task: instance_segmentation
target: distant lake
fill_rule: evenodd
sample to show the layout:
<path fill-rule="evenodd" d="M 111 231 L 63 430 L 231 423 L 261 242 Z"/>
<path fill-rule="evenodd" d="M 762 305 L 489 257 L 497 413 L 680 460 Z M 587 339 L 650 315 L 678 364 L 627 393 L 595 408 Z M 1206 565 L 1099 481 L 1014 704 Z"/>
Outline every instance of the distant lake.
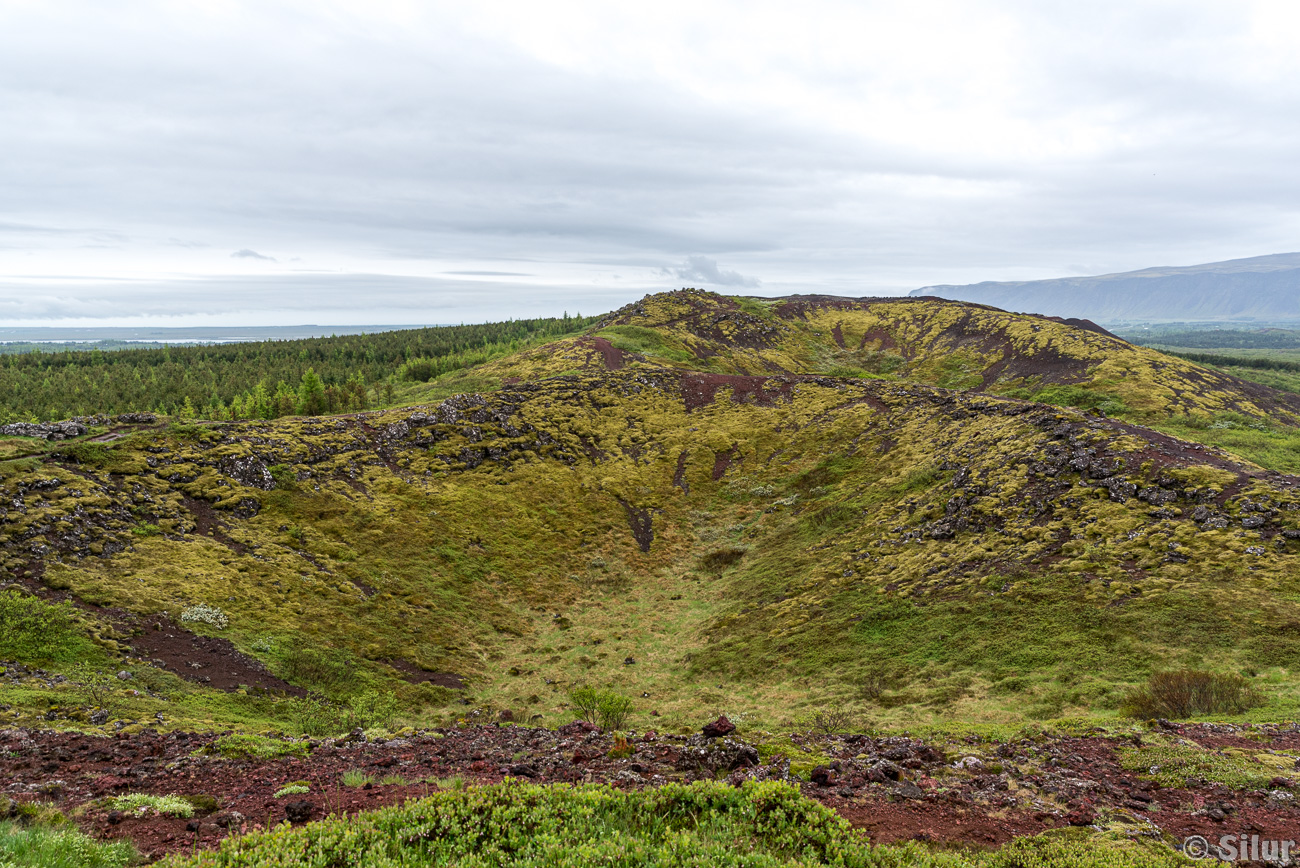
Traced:
<path fill-rule="evenodd" d="M 197 327 L 30 327 L 0 328 L 0 344 L 8 345 L 9 352 L 19 349 L 15 344 L 50 345 L 49 349 L 124 349 L 141 346 L 199 344 L 214 344 L 276 340 L 286 340 L 385 332 L 432 327 L 440 324 L 371 324 L 367 325 L 329 325 Z"/>

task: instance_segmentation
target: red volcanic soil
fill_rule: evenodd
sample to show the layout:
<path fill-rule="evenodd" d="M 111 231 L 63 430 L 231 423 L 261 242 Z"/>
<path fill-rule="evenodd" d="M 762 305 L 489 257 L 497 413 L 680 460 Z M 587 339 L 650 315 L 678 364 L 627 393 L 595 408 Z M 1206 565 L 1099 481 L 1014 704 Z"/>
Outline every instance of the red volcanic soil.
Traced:
<path fill-rule="evenodd" d="M 681 386 L 685 409 L 691 411 L 712 403 L 718 391 L 724 388 L 731 389 L 733 403 L 743 403 L 750 401 L 761 406 L 771 406 L 779 399 L 789 400 L 795 379 L 756 376 L 691 373 L 683 376 Z"/>
<path fill-rule="evenodd" d="M 200 636 L 175 624 L 166 613 L 152 616 L 136 616 L 141 633 L 129 640 L 136 654 L 162 666 L 182 678 L 219 689 L 231 691 L 244 687 L 254 690 L 280 691 L 292 695 L 305 695 L 305 691 L 286 682 L 271 674 L 261 662 L 238 651 L 230 641 L 222 638 Z"/>
<path fill-rule="evenodd" d="M 537 782 L 604 782 L 623 789 L 652 786 L 668 781 L 725 778 L 736 785 L 747 778 L 792 780 L 787 760 L 763 765 L 740 731 L 722 739 L 631 733 L 632 757 L 610 759 L 612 737 L 582 722 L 553 731 L 505 725 L 475 726 L 366 741 L 357 733 L 344 740 L 310 741 L 308 756 L 271 759 L 227 759 L 202 753 L 216 736 L 147 731 L 114 737 L 18 729 L 0 731 L 0 773 L 12 798 L 53 800 L 66 811 L 82 805 L 77 820 L 87 832 L 101 839 L 131 838 L 149 856 L 214 846 L 229 833 L 283 822 L 350 814 L 434 792 L 442 779 L 459 775 L 468 783 L 498 782 L 506 777 Z M 980 741 L 943 749 L 911 738 L 874 738 L 864 735 L 817 737 L 794 735 L 793 741 L 835 760 L 811 773 L 812 782 L 798 782 L 805 794 L 828 805 L 880 843 L 917 840 L 948 846 L 994 847 L 1013 838 L 1059 827 L 1117 819 L 1145 823 L 1179 840 L 1194 833 L 1213 838 L 1245 830 L 1269 839 L 1300 835 L 1300 807 L 1295 806 L 1293 778 L 1277 777 L 1266 790 L 1244 791 L 1207 783 L 1184 789 L 1164 789 L 1120 768 L 1116 749 L 1132 740 L 1098 736 L 1038 738 L 1000 744 Z M 1168 725 L 1169 735 L 1211 747 L 1246 746 L 1256 752 L 1300 747 L 1300 729 L 1269 726 Z M 209 796 L 214 807 L 190 820 L 114 812 L 105 797 L 132 792 Z M 308 781 L 310 793 L 274 799 L 278 789 L 293 781 Z M 351 769 L 371 775 L 370 786 L 343 787 L 342 774 Z"/>

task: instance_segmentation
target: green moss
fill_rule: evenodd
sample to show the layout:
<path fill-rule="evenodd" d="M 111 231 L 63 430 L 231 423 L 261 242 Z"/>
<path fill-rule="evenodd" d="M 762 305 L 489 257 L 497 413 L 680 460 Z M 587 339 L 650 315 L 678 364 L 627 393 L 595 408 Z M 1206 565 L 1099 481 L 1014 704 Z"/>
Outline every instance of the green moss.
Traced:
<path fill-rule="evenodd" d="M 223 736 L 212 743 L 205 751 L 230 759 L 247 758 L 272 758 L 284 756 L 307 756 L 309 746 L 303 741 L 290 741 L 247 734 L 235 734 Z"/>
<path fill-rule="evenodd" d="M 1236 789 L 1266 789 L 1270 780 L 1295 769 L 1296 757 L 1273 754 L 1254 753 L 1235 749 L 1219 750 L 1203 748 L 1192 743 L 1173 743 L 1157 738 L 1140 747 L 1119 747 L 1118 752 L 1121 766 L 1165 787 L 1184 787 L 1208 782 L 1220 784 Z"/>

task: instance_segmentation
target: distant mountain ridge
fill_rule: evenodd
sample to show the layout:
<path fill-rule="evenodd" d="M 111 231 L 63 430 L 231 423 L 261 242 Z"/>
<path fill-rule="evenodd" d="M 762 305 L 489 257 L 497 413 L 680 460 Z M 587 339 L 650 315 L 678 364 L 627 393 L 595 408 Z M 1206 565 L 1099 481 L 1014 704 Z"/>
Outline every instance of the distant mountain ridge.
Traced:
<path fill-rule="evenodd" d="M 1104 324 L 1140 320 L 1300 322 L 1300 251 L 1180 267 L 1158 267 L 1122 273 L 1028 281 L 926 286 L 910 292 L 910 296 L 931 296 L 986 304 L 1007 310 L 1092 319 Z"/>

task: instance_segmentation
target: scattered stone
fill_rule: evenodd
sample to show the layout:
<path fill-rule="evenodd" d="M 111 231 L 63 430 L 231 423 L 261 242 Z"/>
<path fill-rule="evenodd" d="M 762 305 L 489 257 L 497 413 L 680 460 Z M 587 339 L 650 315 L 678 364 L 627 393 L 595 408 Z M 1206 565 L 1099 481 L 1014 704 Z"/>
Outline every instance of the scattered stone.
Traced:
<path fill-rule="evenodd" d="M 910 800 L 915 800 L 924 799 L 925 793 L 917 785 L 911 782 L 903 781 L 892 791 L 897 795 Z"/>
<path fill-rule="evenodd" d="M 736 727 L 724 714 L 714 721 L 705 725 L 702 729 L 702 733 L 704 737 L 709 739 L 723 737 L 728 735 L 735 731 Z"/>
<path fill-rule="evenodd" d="M 816 785 L 826 787 L 834 786 L 837 782 L 838 778 L 836 771 L 832 768 L 828 766 L 818 766 L 811 771 L 810 776 L 810 781 Z"/>
<path fill-rule="evenodd" d="M 557 729 L 557 734 L 563 737 L 582 736 L 594 732 L 599 732 L 600 728 L 596 725 L 585 720 L 576 720 L 568 724 L 562 726 Z"/>
<path fill-rule="evenodd" d="M 309 800 L 300 800 L 291 802 L 285 804 L 285 816 L 292 824 L 299 824 L 308 822 L 312 817 L 316 810 L 316 806 Z"/>
<path fill-rule="evenodd" d="M 1072 826 L 1089 826 L 1096 823 L 1097 817 L 1095 810 L 1091 807 L 1087 805 L 1083 805 L 1067 813 L 1063 819 L 1066 824 Z"/>
<path fill-rule="evenodd" d="M 7 436 L 18 436 L 33 437 L 50 441 L 60 441 L 86 434 L 88 429 L 84 424 L 72 420 L 68 421 L 45 423 L 12 423 L 0 427 L 0 434 Z"/>

